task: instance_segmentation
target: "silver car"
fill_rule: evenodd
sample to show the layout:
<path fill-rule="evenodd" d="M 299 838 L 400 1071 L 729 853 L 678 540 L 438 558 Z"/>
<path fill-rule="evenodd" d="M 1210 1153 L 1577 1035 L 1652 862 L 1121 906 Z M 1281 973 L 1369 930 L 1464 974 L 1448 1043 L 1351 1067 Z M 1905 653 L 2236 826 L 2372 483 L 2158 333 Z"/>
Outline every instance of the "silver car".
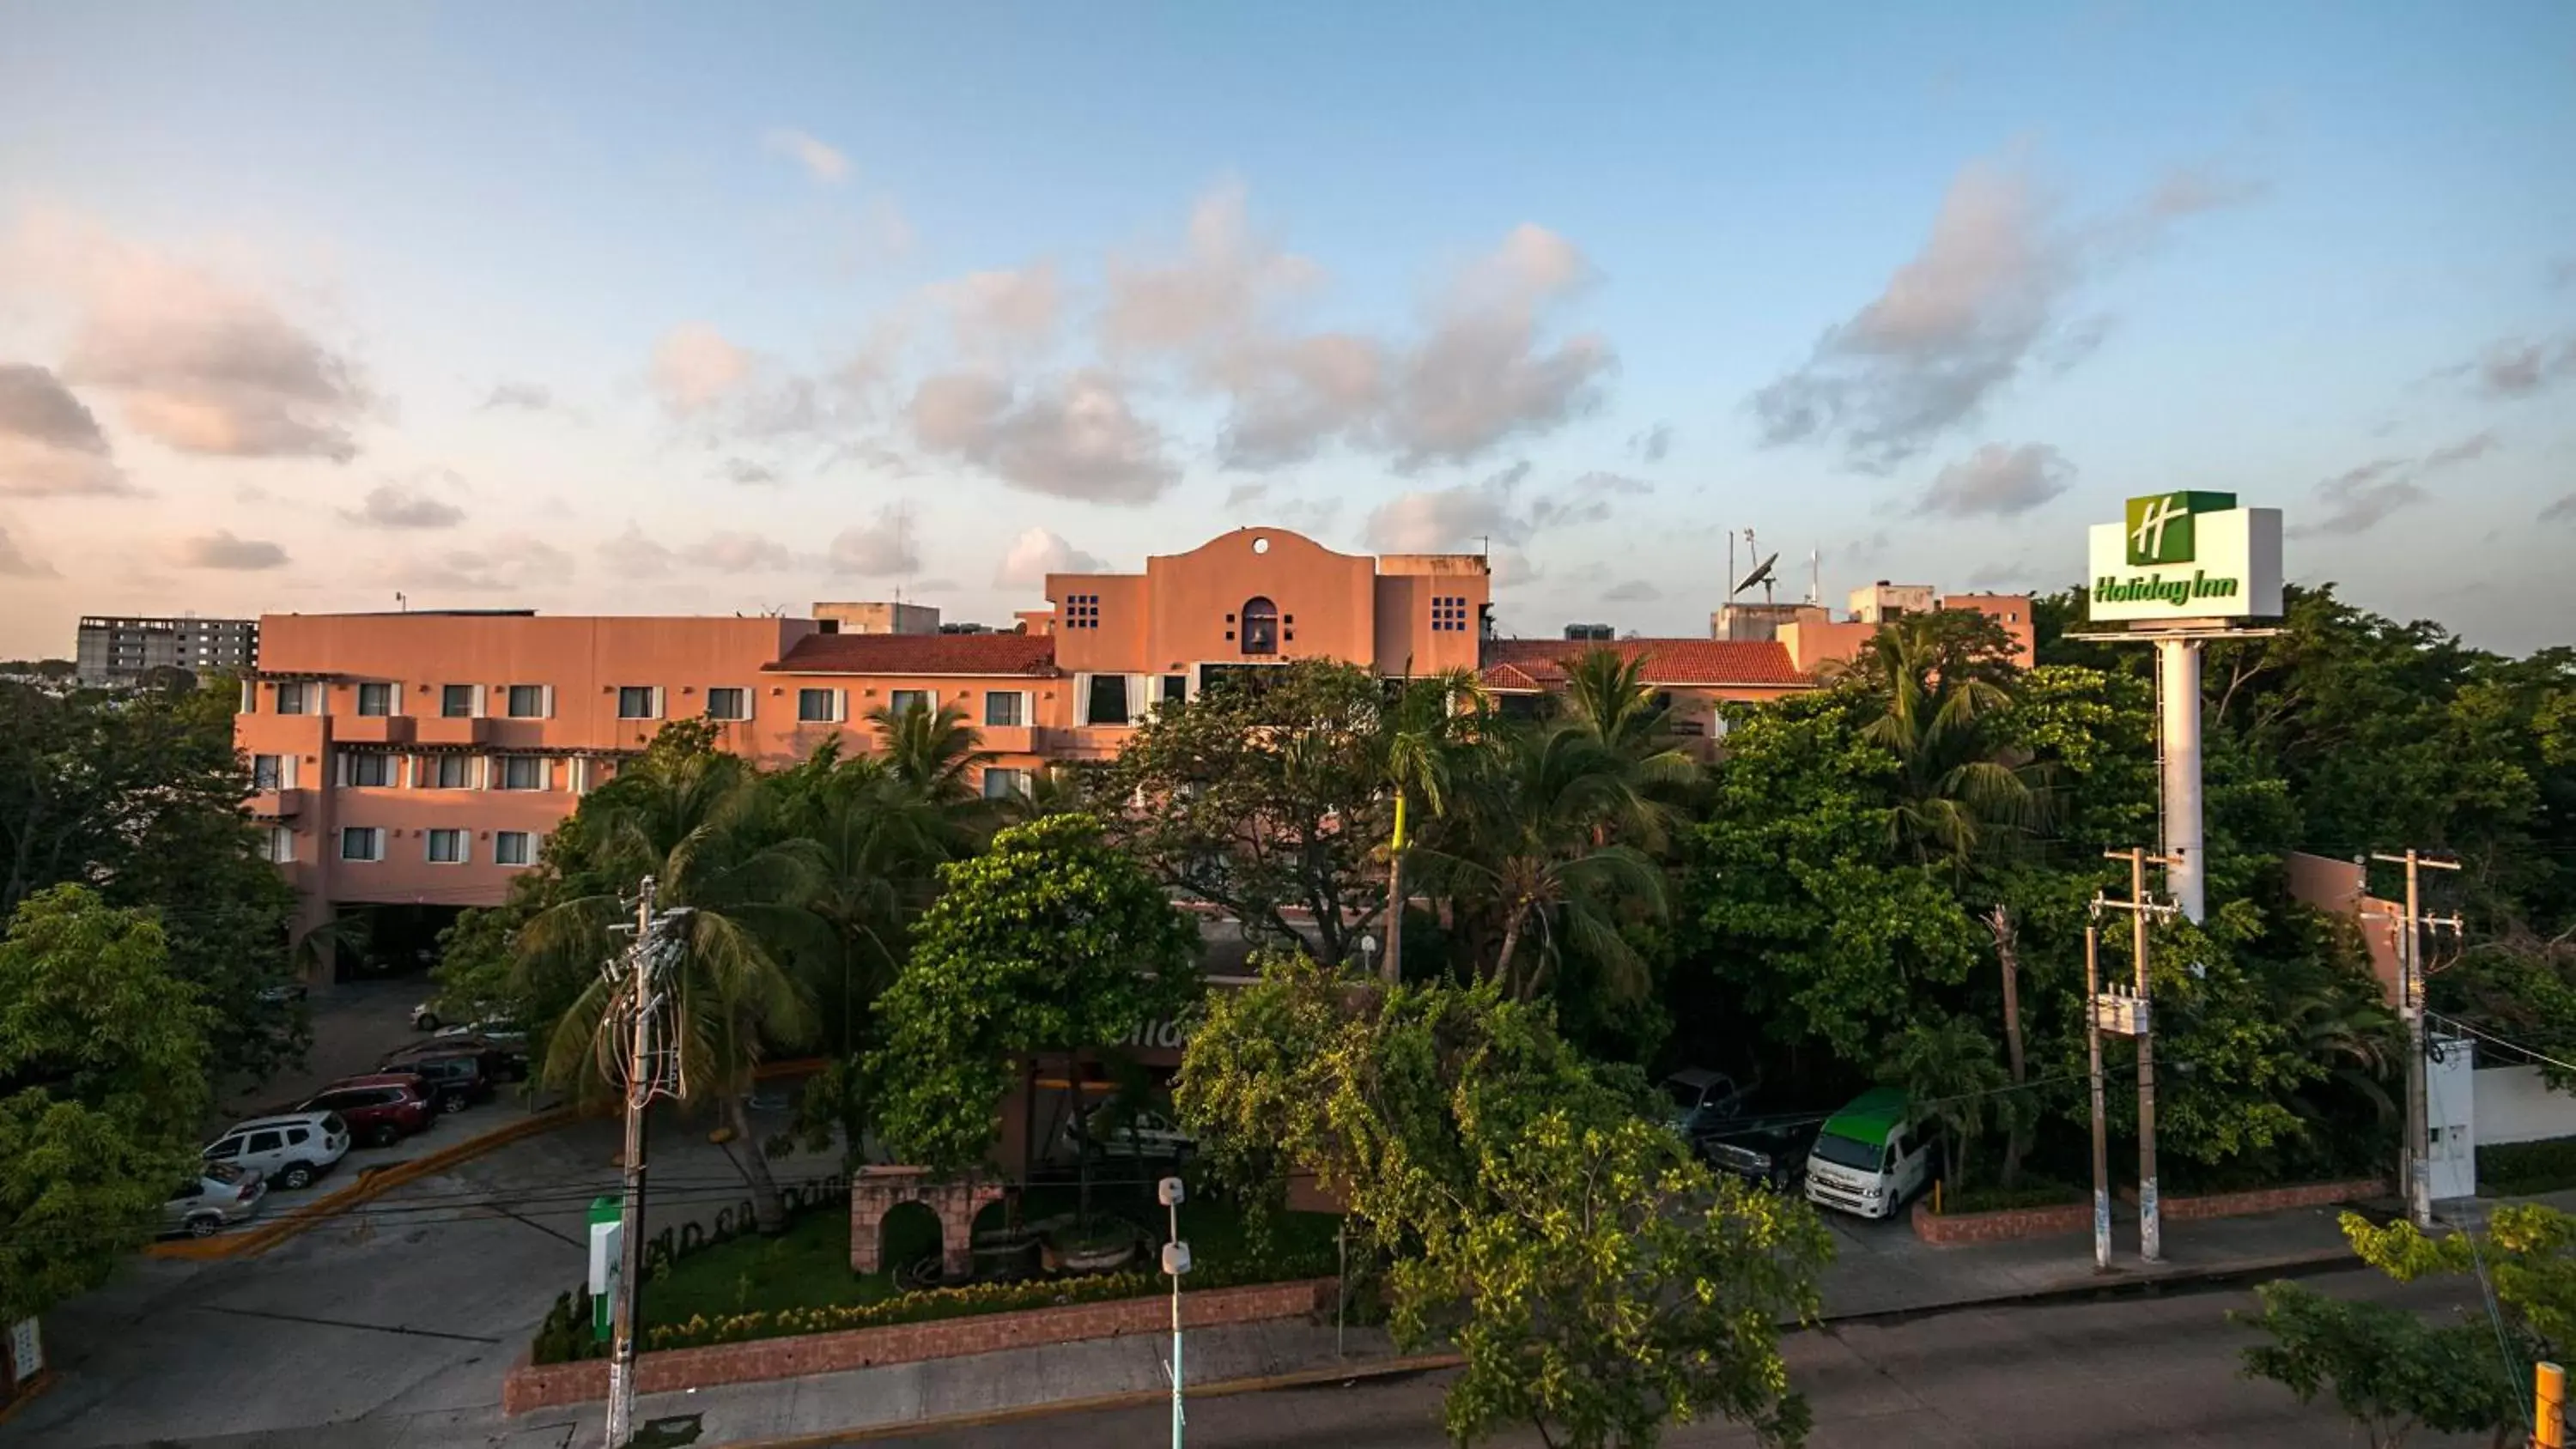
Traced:
<path fill-rule="evenodd" d="M 266 1183 L 258 1173 L 220 1162 L 203 1166 L 198 1177 L 181 1187 L 163 1204 L 163 1233 L 205 1237 L 255 1217 L 267 1191 Z"/>

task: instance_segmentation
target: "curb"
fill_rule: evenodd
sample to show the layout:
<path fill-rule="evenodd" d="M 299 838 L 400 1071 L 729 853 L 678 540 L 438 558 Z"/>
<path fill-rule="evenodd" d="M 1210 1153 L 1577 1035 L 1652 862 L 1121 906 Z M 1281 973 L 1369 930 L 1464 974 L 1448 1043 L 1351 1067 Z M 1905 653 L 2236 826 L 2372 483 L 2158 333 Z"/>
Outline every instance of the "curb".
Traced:
<path fill-rule="evenodd" d="M 340 1214 L 410 1182 L 571 1122 L 576 1115 L 571 1108 L 559 1106 L 528 1116 L 418 1158 L 362 1172 L 355 1182 L 296 1208 L 284 1216 L 244 1232 L 156 1243 L 145 1250 L 149 1257 L 198 1261 L 222 1261 L 254 1257 Z"/>
<path fill-rule="evenodd" d="M 40 1370 L 33 1378 L 20 1383 L 17 1394 L 5 1403 L 0 1403 L 0 1425 L 4 1425 L 38 1398 L 56 1386 L 60 1379 L 56 1371 L 48 1367 Z"/>
<path fill-rule="evenodd" d="M 2032 1305 L 2121 1294 L 2151 1294 L 2166 1286 L 2189 1287 L 2242 1279 L 2326 1271 L 2358 1261 L 2348 1247 L 2248 1261 L 2150 1273 L 2118 1270 L 2089 1279 L 1913 1307 L 1825 1314 L 1802 1331 L 1827 1331 L 1844 1324 L 1896 1323 L 1958 1311 L 2006 1305 Z M 714 1449 L 829 1449 L 833 1446 L 993 1427 L 1057 1416 L 1168 1404 L 1169 1391 L 1154 1388 L 781 1437 L 722 1441 Z M 1197 1399 L 1404 1377 L 1458 1367 L 1464 1358 L 1456 1353 L 1432 1353 L 1338 1365 L 1190 1386 L 1186 1397 Z"/>
<path fill-rule="evenodd" d="M 1171 1401 L 1168 1389 L 1145 1389 L 837 1430 L 774 1438 L 724 1441 L 714 1449 L 826 1449 L 835 1445 L 989 1427 L 1059 1415 L 1161 1405 Z M 1186 1387 L 1186 1397 L 1193 1400 L 1414 1375 L 1459 1366 L 1464 1359 L 1458 1354 L 1425 1354 L 1213 1382 Z"/>

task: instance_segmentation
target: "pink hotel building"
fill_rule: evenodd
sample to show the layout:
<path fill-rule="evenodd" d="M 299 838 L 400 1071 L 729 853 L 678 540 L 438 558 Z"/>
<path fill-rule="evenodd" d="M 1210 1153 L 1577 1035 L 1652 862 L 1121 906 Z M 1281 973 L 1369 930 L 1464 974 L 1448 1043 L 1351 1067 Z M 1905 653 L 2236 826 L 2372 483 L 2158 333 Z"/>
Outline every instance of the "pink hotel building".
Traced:
<path fill-rule="evenodd" d="M 300 894 L 302 926 L 318 925 L 343 906 L 401 907 L 377 954 L 418 954 L 454 908 L 497 904 L 558 820 L 670 719 L 711 719 L 725 745 L 770 767 L 800 760 L 828 738 L 855 752 L 875 747 L 865 716 L 880 705 L 958 705 L 982 735 L 986 794 L 1013 792 L 1051 762 L 1107 759 L 1158 702 L 1189 697 L 1223 672 L 1301 658 L 1334 657 L 1390 675 L 1468 667 L 1501 695 L 1534 695 L 1563 683 L 1562 659 L 1591 644 L 1486 638 L 1491 577 L 1480 555 L 1345 556 L 1286 530 L 1240 528 L 1183 554 L 1150 558 L 1143 574 L 1050 574 L 1045 609 L 1020 613 L 1018 633 L 848 633 L 837 618 L 721 617 L 541 617 L 526 611 L 263 616 L 261 667 L 245 680 L 236 737 L 256 776 L 250 812 L 267 827 L 270 852 Z M 1821 610 L 1767 639 L 1626 639 L 1610 646 L 1644 656 L 1647 681 L 1669 695 L 1681 731 L 1713 740 L 1718 701 L 1768 699 L 1813 686 L 1816 667 L 1876 626 L 1829 623 Z M 1997 614 L 2028 648 L 2028 600 L 2007 595 L 1942 601 Z"/>

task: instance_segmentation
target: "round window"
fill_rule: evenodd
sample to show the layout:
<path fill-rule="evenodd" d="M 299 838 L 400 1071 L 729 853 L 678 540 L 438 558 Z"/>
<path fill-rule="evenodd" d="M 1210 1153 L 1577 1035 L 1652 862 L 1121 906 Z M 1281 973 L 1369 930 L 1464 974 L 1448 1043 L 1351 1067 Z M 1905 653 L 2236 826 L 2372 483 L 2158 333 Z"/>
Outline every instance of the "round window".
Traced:
<path fill-rule="evenodd" d="M 1265 537 L 1256 537 L 1251 544 L 1252 551 L 1257 554 L 1266 554 L 1270 546 L 1270 541 Z"/>

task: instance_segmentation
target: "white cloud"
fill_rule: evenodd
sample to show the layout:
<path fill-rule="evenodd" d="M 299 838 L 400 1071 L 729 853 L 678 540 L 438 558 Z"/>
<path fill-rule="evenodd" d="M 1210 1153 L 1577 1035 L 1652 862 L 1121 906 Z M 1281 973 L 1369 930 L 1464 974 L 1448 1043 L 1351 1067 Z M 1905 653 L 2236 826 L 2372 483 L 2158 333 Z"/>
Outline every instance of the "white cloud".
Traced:
<path fill-rule="evenodd" d="M 0 525 L 0 577 L 30 578 L 53 577 L 58 573 L 52 566 L 24 551 L 7 527 Z"/>
<path fill-rule="evenodd" d="M 1066 539 L 1042 527 L 1031 527 L 1017 536 L 1003 554 L 994 576 L 994 586 L 1027 589 L 1041 588 L 1048 573 L 1098 573 L 1109 569 L 1105 560 L 1072 546 Z"/>
<path fill-rule="evenodd" d="M 2518 398 L 2536 394 L 2564 379 L 2576 376 L 2576 336 L 2553 343 L 2512 339 L 2493 344 L 2475 365 L 2479 386 L 2487 395 L 2499 398 Z"/>
<path fill-rule="evenodd" d="M 91 411 L 47 369 L 29 364 L 0 363 L 0 497 L 127 493 L 135 491 L 111 456 L 110 446 Z"/>
<path fill-rule="evenodd" d="M 958 347 L 972 357 L 991 357 L 1042 344 L 1054 333 L 1061 303 L 1059 282 L 1053 262 L 1040 262 L 1024 269 L 975 272 L 927 287 L 924 296 L 946 315 Z"/>
<path fill-rule="evenodd" d="M 1165 455 L 1162 431 L 1133 411 L 1118 380 L 1102 370 L 1085 369 L 1020 392 L 1010 382 L 987 373 L 953 373 L 924 378 L 915 389 L 907 414 L 916 440 L 922 448 L 975 464 L 1007 483 L 1033 492 L 1112 503 L 1145 503 L 1163 494 L 1179 473 Z"/>
<path fill-rule="evenodd" d="M 2019 165 L 1972 162 L 1954 179 L 1921 251 L 1894 272 L 1879 295 L 1821 335 L 1806 362 L 1752 394 L 1766 444 L 1839 441 L 1853 465 L 1881 469 L 1909 458 L 1941 434 L 1976 417 L 1989 400 L 2028 370 L 2064 370 L 2090 353 L 2107 335 L 2109 318 L 2067 315 L 2079 289 L 2121 257 L 2153 241 L 2174 219 L 2244 200 L 2254 189 L 2187 172 L 2168 177 L 2140 205 L 2085 227 L 2060 226 L 2050 203 Z"/>
<path fill-rule="evenodd" d="M 551 390 L 542 384 L 504 381 L 494 386 L 478 410 L 512 409 L 530 411 L 542 411 L 551 407 L 553 402 Z"/>
<path fill-rule="evenodd" d="M 1193 205 L 1179 258 L 1144 263 L 1112 256 L 1107 265 L 1107 296 L 1100 322 L 1102 341 L 1113 350 L 1188 352 L 1218 340 L 1244 337 L 1257 330 L 1269 310 L 1320 281 L 1323 270 L 1307 258 L 1283 252 L 1252 234 L 1247 217 L 1247 195 L 1241 183 L 1229 182 L 1212 189 Z"/>
<path fill-rule="evenodd" d="M 2409 477 L 2407 459 L 2383 458 L 2354 468 L 2318 484 L 2313 492 L 2323 511 L 2289 530 L 2299 536 L 2342 536 L 2365 532 L 2399 509 L 2429 500 L 2430 495 Z"/>
<path fill-rule="evenodd" d="M 696 415 L 723 400 L 751 376 L 752 356 L 706 323 L 686 323 L 669 330 L 655 348 L 650 375 L 652 386 L 667 410 L 676 416 Z"/>
<path fill-rule="evenodd" d="M 1650 428 L 1629 437 L 1629 448 L 1642 461 L 1650 464 L 1663 461 L 1668 455 L 1673 438 L 1673 428 L 1670 423 L 1659 421 Z"/>
<path fill-rule="evenodd" d="M 648 579 L 665 577 L 673 571 L 675 559 L 670 549 L 646 536 L 637 524 L 630 520 L 622 532 L 599 542 L 594 550 L 611 573 L 629 579 Z"/>
<path fill-rule="evenodd" d="M 685 545 L 680 554 L 691 565 L 728 573 L 739 573 L 760 570 L 785 570 L 796 566 L 795 556 L 782 544 L 747 533 L 736 531 L 719 531 Z"/>
<path fill-rule="evenodd" d="M 228 530 L 218 529 L 209 533 L 172 539 L 163 547 L 167 562 L 183 567 L 233 571 L 256 571 L 283 567 L 289 560 L 284 549 L 272 541 L 239 538 Z"/>
<path fill-rule="evenodd" d="M 364 526 L 389 529 L 436 529 L 452 527 L 462 522 L 465 515 L 459 507 L 412 486 L 387 484 L 369 490 L 359 510 L 340 510 L 342 519 Z"/>
<path fill-rule="evenodd" d="M 920 567 L 920 559 L 907 515 L 899 508 L 889 506 L 872 521 L 843 529 L 831 542 L 826 562 L 833 572 L 870 576 L 889 576 L 914 572 Z"/>
<path fill-rule="evenodd" d="M 127 426 L 180 452 L 239 457 L 317 457 L 345 463 L 359 451 L 352 431 L 373 404 L 353 363 L 290 319 L 261 293 L 152 248 L 125 241 L 94 225 L 53 212 L 25 218 L 0 261 L 0 285 L 14 272 L 71 302 L 77 318 L 59 371 L 64 382 L 114 393 Z"/>
<path fill-rule="evenodd" d="M 1644 602 L 1657 600 L 1662 597 L 1660 590 L 1650 582 L 1642 579 L 1632 579 L 1620 583 L 1606 590 L 1601 597 L 1607 602 Z"/>
<path fill-rule="evenodd" d="M 2008 517 L 2035 509 L 2067 491 L 2075 470 L 2052 445 L 2030 444 L 2013 447 L 1989 442 L 1964 459 L 1944 467 L 1916 505 L 1914 512 L 1964 518 L 1981 516 Z"/>
<path fill-rule="evenodd" d="M 1370 545 L 1386 552 L 1436 552 L 1486 546 L 1494 541 L 1519 546 L 1543 532 L 1604 521 L 1614 515 L 1613 498 L 1651 493 L 1653 484 L 1603 469 L 1585 473 L 1553 493 L 1524 493 L 1533 468 L 1525 459 L 1474 484 L 1404 494 L 1373 511 L 1363 530 Z"/>
<path fill-rule="evenodd" d="M 771 130 L 764 138 L 766 149 L 797 161 L 815 182 L 827 186 L 837 186 L 847 179 L 851 170 L 850 162 L 841 151 L 802 130 L 782 127 Z"/>
<path fill-rule="evenodd" d="M 480 546 L 459 547 L 409 556 L 380 565 L 373 573 L 409 592 L 438 589 L 472 593 L 519 593 L 560 585 L 574 570 L 574 560 L 565 551 L 527 534 L 504 534 Z"/>

